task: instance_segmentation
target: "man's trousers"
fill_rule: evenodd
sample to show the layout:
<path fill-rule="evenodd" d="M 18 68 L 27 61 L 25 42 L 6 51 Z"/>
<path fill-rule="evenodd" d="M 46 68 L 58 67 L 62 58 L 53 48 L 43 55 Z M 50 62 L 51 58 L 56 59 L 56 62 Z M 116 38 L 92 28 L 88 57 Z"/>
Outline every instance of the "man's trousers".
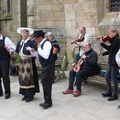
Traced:
<path fill-rule="evenodd" d="M 3 80 L 3 85 L 5 90 L 5 94 L 10 94 L 11 93 L 10 90 L 10 84 L 9 71 L 10 63 L 9 59 L 5 60 L 7 59 L 3 60 L 0 60 L 0 78 L 2 78 Z M 3 93 L 1 81 L 1 79 L 0 80 L 0 95 L 4 94 Z"/>

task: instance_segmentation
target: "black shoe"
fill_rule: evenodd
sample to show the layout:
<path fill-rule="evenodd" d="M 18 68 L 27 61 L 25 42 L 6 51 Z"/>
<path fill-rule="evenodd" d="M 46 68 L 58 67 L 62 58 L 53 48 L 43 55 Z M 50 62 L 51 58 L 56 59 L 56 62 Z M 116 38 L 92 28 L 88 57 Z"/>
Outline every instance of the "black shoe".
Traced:
<path fill-rule="evenodd" d="M 43 109 L 47 109 L 51 107 L 53 105 L 51 104 L 45 103 L 41 103 L 40 105 Z"/>
<path fill-rule="evenodd" d="M 108 92 L 104 93 L 102 93 L 102 96 L 105 97 L 111 97 L 112 95 L 112 93 Z"/>
<path fill-rule="evenodd" d="M 45 103 L 41 103 L 38 105 L 43 106 L 44 106 Z"/>
<path fill-rule="evenodd" d="M 111 96 L 108 100 L 109 101 L 111 101 L 118 100 L 118 96 L 116 95 Z"/>
<path fill-rule="evenodd" d="M 26 100 L 26 96 L 25 95 L 22 99 L 22 101 Z"/>
<path fill-rule="evenodd" d="M 120 106 L 117 107 L 120 109 Z"/>
<path fill-rule="evenodd" d="M 29 102 L 33 100 L 35 98 L 31 97 L 26 97 L 25 101 L 26 99 L 26 102 Z"/>
<path fill-rule="evenodd" d="M 12 96 L 10 94 L 5 94 L 5 99 L 8 99 Z"/>

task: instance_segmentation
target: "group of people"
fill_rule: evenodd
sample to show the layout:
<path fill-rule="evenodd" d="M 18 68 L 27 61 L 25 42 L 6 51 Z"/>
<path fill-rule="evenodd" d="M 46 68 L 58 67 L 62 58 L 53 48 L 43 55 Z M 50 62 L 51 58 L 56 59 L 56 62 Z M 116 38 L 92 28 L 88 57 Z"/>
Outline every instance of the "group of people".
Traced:
<path fill-rule="evenodd" d="M 50 32 L 47 33 L 47 37 L 45 37 L 45 32 L 44 32 L 41 30 L 34 31 L 32 28 L 19 27 L 17 30 L 17 33 L 19 33 L 21 37 L 16 46 L 15 45 L 8 37 L 4 37 L 2 34 L 2 29 L 0 32 L 0 79 L 2 79 L 3 79 L 3 83 L 5 91 L 5 99 L 9 99 L 11 97 L 10 84 L 9 72 L 10 62 L 10 58 L 11 52 L 16 52 L 19 56 L 20 58 L 18 68 L 18 75 L 20 88 L 19 93 L 23 95 L 22 101 L 31 102 L 34 98 L 35 93 L 36 93 L 40 92 L 39 85 L 38 76 L 35 61 L 36 58 L 38 58 L 42 67 L 42 72 L 41 76 L 44 96 L 44 102 L 40 104 L 41 107 L 45 109 L 46 109 L 52 106 L 52 97 L 51 99 L 52 85 L 55 68 L 55 62 L 57 58 L 57 54 L 60 50 L 60 47 L 52 33 Z M 1 84 L 1 80 L 0 81 L 0 96 L 3 96 L 2 86 Z"/>
<path fill-rule="evenodd" d="M 43 90 L 44 98 L 44 102 L 39 105 L 43 108 L 46 109 L 52 106 L 52 96 L 51 98 L 52 90 L 52 83 L 54 78 L 55 66 L 55 62 L 57 58 L 57 54 L 60 50 L 60 47 L 55 38 L 51 32 L 46 33 L 41 30 L 34 31 L 32 28 L 30 28 L 21 27 L 17 29 L 17 31 L 20 35 L 21 39 L 19 41 L 15 47 L 15 45 L 9 38 L 2 35 L 2 30 L 0 30 L 0 97 L 3 96 L 3 92 L 1 83 L 1 79 L 3 79 L 3 83 L 5 91 L 5 99 L 9 99 L 11 97 L 10 82 L 9 74 L 10 60 L 10 55 L 12 52 L 16 52 L 20 57 L 20 59 L 18 69 L 18 75 L 20 88 L 19 93 L 23 95 L 22 101 L 31 102 L 34 98 L 35 93 L 36 93 L 40 92 L 39 85 L 38 76 L 35 62 L 36 58 L 38 58 L 42 67 L 41 75 Z M 76 54 L 76 62 L 72 67 L 72 68 L 69 73 L 69 83 L 68 87 L 64 92 L 63 90 L 63 94 L 72 94 L 76 97 L 80 96 L 82 92 L 81 87 L 83 82 L 90 76 L 97 74 L 99 70 L 98 67 L 98 55 L 93 49 L 89 40 L 89 35 L 86 34 L 86 29 L 83 25 L 81 28 L 80 26 L 80 34 L 77 40 L 74 40 L 71 44 L 75 43 L 79 48 L 79 53 Z M 107 100 L 111 101 L 119 99 L 118 98 L 118 86 L 117 77 L 119 73 L 120 61 L 120 41 L 119 34 L 116 28 L 110 28 L 107 37 L 109 37 L 109 40 L 107 40 L 107 44 L 101 37 L 101 41 L 100 45 L 107 50 L 107 51 L 100 53 L 103 55 L 109 55 L 108 58 L 108 66 L 109 68 L 107 73 L 105 77 L 106 78 L 107 88 L 108 88 L 106 92 L 101 95 L 104 97 L 111 97 Z M 111 83 L 111 79 L 113 83 L 113 88 L 112 90 Z M 74 90 L 74 85 L 76 86 L 76 90 Z"/>
<path fill-rule="evenodd" d="M 73 66 L 72 70 L 70 70 L 69 75 L 69 83 L 68 87 L 64 92 L 63 90 L 63 94 L 71 94 L 76 97 L 80 96 L 81 94 L 81 87 L 82 83 L 86 78 L 90 76 L 95 75 L 98 69 L 98 56 L 96 52 L 91 48 L 91 45 L 87 35 L 86 34 L 86 29 L 85 27 L 81 27 L 80 30 L 80 35 L 78 39 L 71 42 L 74 43 L 78 46 L 79 46 L 79 52 L 76 56 L 77 63 Z M 120 69 L 119 71 L 120 65 L 120 41 L 119 34 L 117 29 L 113 27 L 109 28 L 107 36 L 103 37 L 100 37 L 101 42 L 100 45 L 101 46 L 106 50 L 105 52 L 101 52 L 102 55 L 108 55 L 108 70 L 105 76 L 106 81 L 107 85 L 107 91 L 104 93 L 102 93 L 103 98 L 104 97 L 108 97 L 108 101 L 113 101 L 118 99 L 118 80 L 117 76 L 119 75 Z M 112 90 L 111 82 L 113 82 L 113 88 Z M 74 85 L 76 85 L 76 90 L 74 90 Z M 76 67 L 79 66 L 81 67 Z M 79 68 L 78 70 L 76 69 Z M 78 58 L 79 56 L 79 60 Z M 119 107 L 120 109 L 120 106 Z"/>
<path fill-rule="evenodd" d="M 64 92 L 63 90 L 63 94 L 72 94 L 76 97 L 80 96 L 81 94 L 81 90 L 82 82 L 84 82 L 88 77 L 96 74 L 97 73 L 98 65 L 98 58 L 97 54 L 92 48 L 91 44 L 89 40 L 89 36 L 90 35 L 86 34 L 86 29 L 83 25 L 81 28 L 80 26 L 80 34 L 78 38 L 78 39 L 75 40 L 70 43 L 74 44 L 72 43 L 76 44 L 77 47 L 79 47 L 79 50 L 77 54 L 76 55 L 76 64 L 73 65 L 72 68 L 69 73 L 69 83 L 68 87 Z M 76 85 L 76 90 L 73 89 L 74 85 Z"/>

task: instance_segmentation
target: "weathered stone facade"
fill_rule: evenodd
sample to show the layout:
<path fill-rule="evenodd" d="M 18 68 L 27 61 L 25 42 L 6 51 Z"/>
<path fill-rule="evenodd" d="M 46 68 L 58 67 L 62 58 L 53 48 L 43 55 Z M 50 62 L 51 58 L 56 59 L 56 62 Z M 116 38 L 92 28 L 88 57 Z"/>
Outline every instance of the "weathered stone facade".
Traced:
<path fill-rule="evenodd" d="M 7 5 L 8 7 L 7 2 L 7 0 L 0 0 L 0 25 L 3 30 L 3 32 L 6 36 L 7 33 L 7 36 L 11 37 L 13 41 L 16 41 L 16 39 L 18 35 L 16 33 L 16 29 L 19 25 L 20 27 L 20 5 L 19 7 L 20 1 L 18 0 L 11 0 L 10 3 L 11 4 L 10 7 L 10 11 L 7 11 Z"/>
<path fill-rule="evenodd" d="M 107 9 L 108 4 L 108 0 L 27 0 L 27 25 L 28 27 L 32 27 L 38 29 L 43 29 L 47 31 L 52 31 L 56 34 L 55 35 L 61 38 L 70 39 L 74 38 L 78 35 L 79 29 L 80 26 L 83 25 L 87 27 L 87 32 L 90 34 L 100 34 L 100 33 L 104 34 L 103 29 L 104 28 L 106 28 L 111 25 L 117 25 L 118 28 L 120 24 L 120 17 L 119 12 L 108 12 L 108 7 Z M 21 0 L 0 0 L 0 22 L 2 27 L 6 33 L 11 34 L 12 32 L 16 32 L 16 28 L 21 25 L 21 12 L 20 8 L 21 6 L 20 1 L 23 1 Z M 9 13 L 7 11 L 7 1 L 11 1 L 11 9 Z"/>
<path fill-rule="evenodd" d="M 95 36 L 91 38 L 95 38 L 96 35 L 101 34 L 106 34 L 106 31 L 109 26 L 114 25 L 118 27 L 119 29 L 120 25 L 120 12 L 109 12 L 108 9 L 109 0 L 27 0 L 27 8 L 26 6 L 27 12 L 27 25 L 28 27 L 32 27 L 36 29 L 42 29 L 46 31 L 52 31 L 55 35 L 56 36 L 62 40 L 67 40 L 68 42 L 67 46 L 68 50 L 68 57 L 71 58 L 71 46 L 69 42 L 69 41 L 75 39 L 79 32 L 79 28 L 81 25 L 86 27 L 87 29 L 87 33 L 93 36 Z M 21 15 L 22 17 L 21 10 L 21 1 L 26 1 L 24 0 L 0 0 L 0 23 L 6 34 L 7 33 L 14 40 L 16 40 L 16 36 L 18 36 L 16 32 L 17 27 L 21 26 Z M 11 1 L 11 10 L 10 14 L 6 13 L 6 3 L 7 1 Z M 98 42 L 92 39 L 94 43 L 94 48 L 98 50 Z M 70 59 L 70 62 L 72 62 L 72 59 Z"/>

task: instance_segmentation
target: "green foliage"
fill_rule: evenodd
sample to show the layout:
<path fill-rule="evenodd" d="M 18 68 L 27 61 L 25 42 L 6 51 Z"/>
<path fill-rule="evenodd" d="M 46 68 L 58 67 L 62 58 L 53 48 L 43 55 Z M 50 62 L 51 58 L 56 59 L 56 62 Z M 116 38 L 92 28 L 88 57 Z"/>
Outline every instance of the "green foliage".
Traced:
<path fill-rule="evenodd" d="M 64 56 L 64 59 L 62 65 L 63 69 L 66 70 L 68 62 L 67 52 L 66 45 L 66 41 L 65 40 L 57 39 L 57 40 L 59 44 L 61 49 L 59 54 L 57 55 L 60 56 Z"/>
<path fill-rule="evenodd" d="M 20 56 L 18 55 L 16 55 L 16 64 L 20 63 Z"/>
<path fill-rule="evenodd" d="M 65 48 L 65 55 L 64 53 L 65 58 L 63 64 L 63 69 L 66 70 L 68 62 L 67 51 Z"/>
<path fill-rule="evenodd" d="M 75 50 L 75 48 L 72 52 L 73 63 L 77 62 L 76 61 Z"/>

